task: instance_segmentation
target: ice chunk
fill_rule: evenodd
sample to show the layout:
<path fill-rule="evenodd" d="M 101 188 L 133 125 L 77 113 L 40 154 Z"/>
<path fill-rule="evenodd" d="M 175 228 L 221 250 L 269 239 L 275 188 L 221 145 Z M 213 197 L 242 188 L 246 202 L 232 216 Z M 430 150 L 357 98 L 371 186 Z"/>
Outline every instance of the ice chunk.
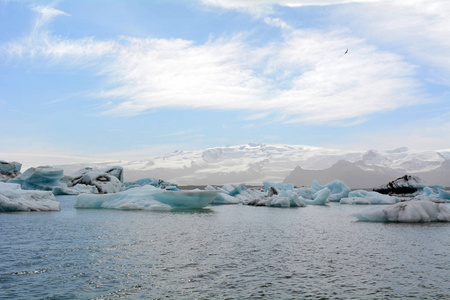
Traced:
<path fill-rule="evenodd" d="M 331 194 L 331 191 L 327 188 L 323 188 L 325 189 L 322 189 L 313 194 L 312 198 L 314 199 L 312 200 L 306 199 L 302 199 L 305 204 L 312 205 L 326 205 L 328 199 Z"/>
<path fill-rule="evenodd" d="M 384 194 L 412 194 L 416 192 L 420 189 L 422 189 L 427 185 L 423 180 L 415 176 L 405 175 L 399 178 L 379 187 L 374 188 L 374 191 Z"/>
<path fill-rule="evenodd" d="M 41 166 L 36 168 L 33 167 L 28 169 L 21 175 L 15 178 L 8 181 L 8 182 L 13 183 L 17 183 L 21 185 L 22 189 L 29 190 L 40 190 L 51 191 L 55 187 L 68 187 L 65 183 L 59 181 L 64 177 L 62 169 L 50 167 L 51 166 Z"/>
<path fill-rule="evenodd" d="M 178 186 L 176 184 L 165 181 L 161 179 L 153 178 L 145 178 L 132 182 L 125 182 L 124 187 L 125 185 L 125 189 L 127 189 L 139 187 L 147 185 L 150 185 L 156 187 L 164 188 L 168 190 L 178 190 Z"/>
<path fill-rule="evenodd" d="M 60 204 L 56 200 L 52 192 L 46 191 L 38 191 L 22 190 L 19 184 L 6 183 L 0 182 L 0 212 L 29 211 L 60 211 Z"/>
<path fill-rule="evenodd" d="M 213 204 L 237 204 L 241 203 L 241 199 L 229 195 L 225 193 L 219 193 L 217 197 L 214 199 Z"/>
<path fill-rule="evenodd" d="M 21 167 L 22 166 L 20 163 L 16 162 L 8 162 L 1 160 L 0 161 L 0 182 L 4 182 L 16 177 L 21 174 L 20 173 Z"/>
<path fill-rule="evenodd" d="M 306 206 L 302 200 L 295 192 L 291 190 L 281 191 L 274 187 L 270 187 L 269 193 L 271 189 L 272 193 L 266 195 L 260 198 L 255 198 L 250 201 L 246 202 L 247 205 L 262 206 L 281 207 L 285 208 L 290 207 L 301 207 Z"/>
<path fill-rule="evenodd" d="M 293 190 L 300 196 L 306 199 L 313 199 L 313 195 L 318 191 L 312 188 L 306 187 L 301 187 L 299 188 L 294 188 Z"/>
<path fill-rule="evenodd" d="M 361 190 L 357 190 L 349 193 L 348 198 L 342 198 L 340 201 L 341 204 L 394 204 L 400 201 L 397 197 L 381 194 L 377 192 Z"/>
<path fill-rule="evenodd" d="M 148 185 L 143 186 L 112 194 L 97 195 L 81 194 L 77 197 L 76 208 L 99 208 L 122 209 L 157 209 L 184 208 L 203 208 L 210 204 L 219 192 L 217 191 L 168 191 Z"/>
<path fill-rule="evenodd" d="M 245 184 L 226 184 L 220 189 L 223 191 L 227 194 L 231 196 L 234 196 L 238 194 L 246 189 Z"/>
<path fill-rule="evenodd" d="M 424 200 L 410 200 L 412 201 L 401 202 L 385 208 L 379 208 L 367 210 L 355 215 L 359 221 L 386 222 L 407 222 L 411 223 L 430 222 L 436 222 L 440 221 L 445 222 L 450 222 L 450 208 L 444 204 L 440 204 Z"/>
<path fill-rule="evenodd" d="M 425 187 L 423 191 L 425 196 L 436 199 L 445 199 L 450 200 L 450 192 L 445 190 L 446 189 L 438 188 L 436 192 L 435 191 L 435 190 L 429 187 Z"/>
<path fill-rule="evenodd" d="M 268 192 L 271 187 L 275 187 L 279 189 L 280 190 L 291 190 L 295 187 L 294 186 L 293 184 L 285 183 L 266 182 L 265 182 L 263 182 L 264 187 L 264 191 L 267 192 Z"/>
<path fill-rule="evenodd" d="M 96 187 L 97 192 L 101 194 L 110 193 L 116 193 L 120 191 L 122 187 L 122 184 L 118 178 L 110 174 L 100 171 L 96 171 L 91 168 L 85 168 L 72 175 L 72 181 L 71 179 L 72 186 L 77 186 L 75 185 L 82 184 Z"/>
<path fill-rule="evenodd" d="M 318 191 L 322 189 L 327 188 L 331 191 L 331 195 L 328 197 L 328 201 L 332 202 L 336 202 L 340 201 L 340 199 L 348 197 L 349 192 L 350 193 L 351 189 L 341 181 L 336 179 L 323 186 L 321 186 L 315 179 L 312 184 L 311 188 L 316 190 Z"/>
<path fill-rule="evenodd" d="M 114 176 L 119 179 L 120 182 L 123 183 L 123 167 L 119 166 L 114 166 L 101 170 L 104 172 Z"/>

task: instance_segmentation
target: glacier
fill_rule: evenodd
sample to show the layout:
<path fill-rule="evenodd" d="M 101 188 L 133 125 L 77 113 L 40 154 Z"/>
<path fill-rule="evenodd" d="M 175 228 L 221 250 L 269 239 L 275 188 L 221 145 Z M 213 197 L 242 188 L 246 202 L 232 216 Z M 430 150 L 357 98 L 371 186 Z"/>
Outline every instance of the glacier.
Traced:
<path fill-rule="evenodd" d="M 174 208 L 185 209 L 192 209 L 203 208 L 211 204 L 213 200 L 219 193 L 218 191 L 169 191 L 149 185 L 138 187 L 115 193 L 107 194 L 79 194 L 74 208 L 116 209 L 131 210 L 170 210 Z"/>
<path fill-rule="evenodd" d="M 374 208 L 363 211 L 355 215 L 359 221 L 380 222 L 399 222 L 412 223 L 435 222 L 450 222 L 450 208 L 444 204 L 440 204 L 425 200 L 412 200 L 410 201 L 402 202 L 383 208 Z"/>
<path fill-rule="evenodd" d="M 22 190 L 19 184 L 0 182 L 0 212 L 33 211 L 60 211 L 60 204 L 56 200 L 52 192 L 48 191 Z"/>

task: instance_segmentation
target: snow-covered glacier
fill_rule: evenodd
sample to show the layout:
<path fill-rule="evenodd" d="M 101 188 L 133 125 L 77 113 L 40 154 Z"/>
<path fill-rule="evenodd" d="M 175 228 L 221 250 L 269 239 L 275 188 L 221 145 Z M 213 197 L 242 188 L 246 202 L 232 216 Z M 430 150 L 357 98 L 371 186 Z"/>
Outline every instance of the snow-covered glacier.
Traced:
<path fill-rule="evenodd" d="M 211 204 L 213 200 L 219 193 L 219 191 L 202 191 L 198 190 L 186 191 L 169 191 L 157 188 L 150 185 L 146 185 L 141 187 L 132 188 L 128 190 L 111 194 L 81 194 L 77 196 L 77 200 L 75 206 L 77 208 L 113 209 L 134 210 L 169 210 L 173 208 L 188 209 L 194 209 L 203 208 Z"/>
<path fill-rule="evenodd" d="M 0 212 L 32 211 L 60 211 L 60 204 L 56 200 L 54 195 L 49 191 L 22 190 L 19 184 L 7 183 L 0 182 Z"/>

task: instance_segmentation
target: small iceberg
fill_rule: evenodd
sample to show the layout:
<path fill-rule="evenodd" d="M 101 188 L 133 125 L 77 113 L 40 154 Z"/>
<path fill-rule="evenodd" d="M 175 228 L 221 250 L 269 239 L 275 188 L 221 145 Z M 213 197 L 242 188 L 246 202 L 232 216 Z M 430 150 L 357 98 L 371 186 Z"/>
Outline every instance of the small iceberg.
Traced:
<path fill-rule="evenodd" d="M 434 222 L 450 222 L 450 208 L 444 204 L 440 204 L 425 200 L 412 200 L 410 201 L 402 202 L 383 208 L 374 208 L 367 210 L 355 215 L 359 221 L 380 222 L 402 222 L 411 223 Z"/>
<path fill-rule="evenodd" d="M 60 211 L 60 204 L 56 200 L 54 195 L 49 191 L 44 191 L 22 190 L 19 184 L 7 183 L 0 182 L 0 212 L 34 211 Z"/>
<path fill-rule="evenodd" d="M 198 190 L 188 191 L 170 191 L 157 188 L 150 185 L 134 188 L 124 191 L 112 194 L 79 194 L 74 208 L 116 209 L 137 210 L 169 210 L 173 208 L 188 209 L 194 209 L 203 208 L 211 204 L 213 200 L 219 193 L 219 191 L 202 191 Z"/>

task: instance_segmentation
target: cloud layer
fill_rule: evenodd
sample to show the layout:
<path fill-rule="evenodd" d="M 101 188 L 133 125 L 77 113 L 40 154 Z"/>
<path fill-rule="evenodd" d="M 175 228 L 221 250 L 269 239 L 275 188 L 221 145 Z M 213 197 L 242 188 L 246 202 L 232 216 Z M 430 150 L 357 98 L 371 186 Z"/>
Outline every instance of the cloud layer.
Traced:
<path fill-rule="evenodd" d="M 86 68 L 105 78 L 105 88 L 99 92 L 95 92 L 95 96 L 107 100 L 108 105 L 104 106 L 103 114 L 126 116 L 138 115 L 155 108 L 181 108 L 248 111 L 253 116 L 267 116 L 269 112 L 285 122 L 308 122 L 312 123 L 343 122 L 359 122 L 369 115 L 418 103 L 419 83 L 414 80 L 415 67 L 396 54 L 380 50 L 361 39 L 352 37 L 345 31 L 326 32 L 294 29 L 281 19 L 266 17 L 265 22 L 280 29 L 283 33 L 281 42 L 269 42 L 261 46 L 252 45 L 247 35 L 237 35 L 232 37 L 212 39 L 203 44 L 180 39 L 164 39 L 123 37 L 119 40 L 67 39 L 52 35 L 45 26 L 54 16 L 68 14 L 50 7 L 40 7 L 35 9 L 39 14 L 33 31 L 30 36 L 3 46 L 3 50 L 11 57 L 37 60 L 42 59 L 53 64 L 59 64 L 75 68 Z M 242 4 L 271 4 L 273 1 L 238 1 Z M 279 1 L 278 4 L 294 5 L 292 1 Z M 350 1 L 327 1 L 321 4 L 343 2 Z M 208 1 L 220 5 L 226 2 Z M 343 53 L 349 48 L 348 54 Z"/>

